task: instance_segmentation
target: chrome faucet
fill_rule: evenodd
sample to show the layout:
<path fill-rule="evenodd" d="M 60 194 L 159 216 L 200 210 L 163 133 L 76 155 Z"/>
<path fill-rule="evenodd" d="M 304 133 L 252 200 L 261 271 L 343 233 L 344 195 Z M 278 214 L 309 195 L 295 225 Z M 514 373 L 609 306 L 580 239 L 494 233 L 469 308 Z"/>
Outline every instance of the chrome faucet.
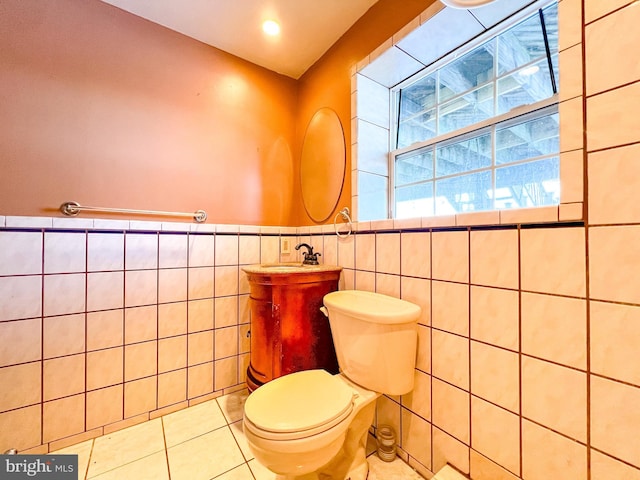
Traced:
<path fill-rule="evenodd" d="M 319 265 L 318 258 L 316 258 L 322 254 L 313 252 L 313 247 L 305 243 L 301 243 L 296 245 L 295 249 L 298 250 L 302 247 L 307 248 L 307 252 L 303 252 L 304 257 L 303 264 L 308 265 Z"/>

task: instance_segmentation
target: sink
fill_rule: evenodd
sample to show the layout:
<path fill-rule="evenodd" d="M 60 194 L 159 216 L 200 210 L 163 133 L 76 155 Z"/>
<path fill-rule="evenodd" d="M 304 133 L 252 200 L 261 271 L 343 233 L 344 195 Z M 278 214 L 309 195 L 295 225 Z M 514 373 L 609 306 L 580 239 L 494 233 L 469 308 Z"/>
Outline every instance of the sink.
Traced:
<path fill-rule="evenodd" d="M 264 264 L 249 265 L 241 268 L 248 274 L 264 274 L 268 275 L 287 274 L 299 275 L 300 274 L 309 274 L 314 273 L 339 271 L 343 268 L 335 265 L 327 265 L 323 264 L 317 265 L 307 265 L 300 263 L 266 263 Z"/>

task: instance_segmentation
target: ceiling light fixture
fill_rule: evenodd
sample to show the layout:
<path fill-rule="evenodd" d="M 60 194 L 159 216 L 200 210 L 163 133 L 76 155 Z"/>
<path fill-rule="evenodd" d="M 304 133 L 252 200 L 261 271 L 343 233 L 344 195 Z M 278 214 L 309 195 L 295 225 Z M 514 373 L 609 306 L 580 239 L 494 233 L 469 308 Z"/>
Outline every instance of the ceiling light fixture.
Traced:
<path fill-rule="evenodd" d="M 475 8 L 492 2 L 496 0 L 440 0 L 444 5 L 452 8 L 463 9 Z"/>
<path fill-rule="evenodd" d="M 280 32 L 280 26 L 276 21 L 272 20 L 268 20 L 264 22 L 262 26 L 263 30 L 267 35 L 274 36 L 278 35 Z"/>

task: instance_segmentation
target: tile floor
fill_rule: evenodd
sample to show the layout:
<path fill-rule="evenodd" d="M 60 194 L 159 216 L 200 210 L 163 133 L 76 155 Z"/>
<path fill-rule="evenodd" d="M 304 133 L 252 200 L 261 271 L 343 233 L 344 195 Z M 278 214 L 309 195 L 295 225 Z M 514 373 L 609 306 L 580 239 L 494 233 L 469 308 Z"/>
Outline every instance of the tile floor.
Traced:
<path fill-rule="evenodd" d="M 79 454 L 79 479 L 114 480 L 130 479 L 147 480 L 276 480 L 275 475 L 256 462 L 248 448 L 242 430 L 242 407 L 247 395 L 246 390 L 220 397 L 156 419 L 57 451 L 53 454 Z M 374 454 L 369 456 L 370 470 L 368 480 L 423 480 L 423 478 L 398 458 L 390 463 L 383 462 Z"/>

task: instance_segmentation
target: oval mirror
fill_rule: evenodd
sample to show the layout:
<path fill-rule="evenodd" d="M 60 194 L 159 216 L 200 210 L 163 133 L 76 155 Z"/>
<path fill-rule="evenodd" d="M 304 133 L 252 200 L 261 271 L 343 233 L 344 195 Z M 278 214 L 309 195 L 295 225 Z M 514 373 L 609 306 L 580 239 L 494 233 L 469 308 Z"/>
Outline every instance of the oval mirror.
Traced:
<path fill-rule="evenodd" d="M 341 193 L 344 180 L 346 161 L 345 139 L 341 122 L 336 112 L 329 108 L 323 107 L 316 112 L 309 123 L 306 130 L 303 144 L 300 170 L 303 204 L 308 215 L 316 222 L 322 222 L 327 220 L 335 208 Z"/>

